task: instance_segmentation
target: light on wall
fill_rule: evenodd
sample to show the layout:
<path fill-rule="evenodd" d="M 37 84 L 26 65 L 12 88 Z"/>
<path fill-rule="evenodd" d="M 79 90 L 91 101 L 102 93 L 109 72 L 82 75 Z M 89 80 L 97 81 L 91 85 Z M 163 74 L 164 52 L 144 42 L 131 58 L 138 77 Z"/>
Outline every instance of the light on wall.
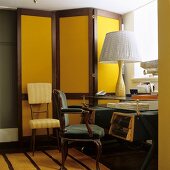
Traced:
<path fill-rule="evenodd" d="M 126 95 L 125 92 L 125 86 L 122 74 L 122 69 L 124 62 L 137 62 L 141 61 L 141 58 L 138 52 L 137 46 L 135 38 L 134 33 L 129 31 L 117 31 L 115 32 L 111 32 L 106 34 L 105 40 L 103 46 L 100 57 L 99 62 L 104 63 L 118 63 L 119 68 L 118 81 L 117 79 L 116 90 L 116 96 L 123 97 Z"/>

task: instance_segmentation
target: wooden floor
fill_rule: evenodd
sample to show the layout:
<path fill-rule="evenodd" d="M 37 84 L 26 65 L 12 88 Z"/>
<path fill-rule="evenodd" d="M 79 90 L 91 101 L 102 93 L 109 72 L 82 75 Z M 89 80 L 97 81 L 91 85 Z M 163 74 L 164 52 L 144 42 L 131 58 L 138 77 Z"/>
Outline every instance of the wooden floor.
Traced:
<path fill-rule="evenodd" d="M 61 162 L 61 153 L 56 149 L 54 150 L 36 151 L 34 156 L 33 157 L 31 152 L 13 153 L 4 153 L 0 155 L 0 170 L 56 170 L 60 168 Z M 95 160 L 79 151 L 73 148 L 69 148 L 69 154 L 66 161 L 65 167 L 69 170 L 95 170 Z M 101 164 L 100 165 L 101 170 L 108 170 L 110 169 L 105 166 Z"/>
<path fill-rule="evenodd" d="M 34 157 L 32 157 L 32 153 L 30 151 L 30 145 L 29 143 L 21 147 L 18 143 L 0 144 L 0 170 L 56 170 L 60 168 L 61 160 L 61 153 L 59 153 L 57 149 L 56 142 L 51 142 L 50 145 L 45 145 L 48 143 L 43 142 L 37 140 L 38 146 L 37 144 L 36 151 Z M 100 159 L 100 163 L 101 170 L 140 170 L 148 152 L 149 146 L 142 144 L 134 143 L 128 143 L 114 138 L 109 136 L 107 136 L 102 142 L 102 154 Z M 70 143 L 69 148 L 69 155 L 66 161 L 66 168 L 69 170 L 95 170 L 96 148 L 94 144 L 76 143 Z M 158 158 L 157 154 L 154 154 L 152 159 L 149 165 L 148 170 L 158 170 Z M 83 153 L 81 152 L 83 147 Z"/>

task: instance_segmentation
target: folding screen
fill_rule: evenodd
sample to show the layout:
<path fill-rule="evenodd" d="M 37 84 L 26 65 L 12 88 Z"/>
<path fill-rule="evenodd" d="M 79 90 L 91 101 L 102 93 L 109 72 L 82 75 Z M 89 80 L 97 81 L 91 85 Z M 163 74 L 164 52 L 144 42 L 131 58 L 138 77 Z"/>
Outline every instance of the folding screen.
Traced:
<path fill-rule="evenodd" d="M 52 27 L 52 22 L 51 13 L 47 12 L 39 12 L 32 10 L 20 10 L 20 38 L 21 42 L 20 47 L 20 53 L 18 63 L 19 61 L 19 66 L 18 70 L 20 71 L 20 77 L 19 75 L 20 80 L 19 93 L 21 93 L 21 95 L 20 102 L 22 99 L 22 106 L 20 111 L 21 113 L 21 120 L 22 118 L 21 129 L 22 129 L 21 136 L 29 136 L 31 132 L 29 126 L 30 114 L 30 110 L 27 99 L 27 83 L 42 82 L 47 82 L 52 83 Z"/>
<path fill-rule="evenodd" d="M 106 33 L 112 31 L 119 30 L 119 25 L 121 20 L 121 16 L 116 14 L 91 8 L 85 8 L 79 9 L 58 11 L 54 13 L 42 11 L 22 9 L 18 9 L 18 92 L 19 126 L 19 136 L 29 136 L 30 134 L 29 124 L 30 114 L 27 98 L 26 84 L 32 82 L 52 82 L 53 87 L 64 91 L 68 99 L 68 104 L 82 104 L 82 95 L 95 95 L 96 92 L 100 90 L 104 90 L 109 93 L 114 92 L 118 71 L 117 65 L 108 66 L 99 64 L 98 61 L 104 38 Z M 71 122 L 76 124 L 79 120 L 79 117 L 71 117 Z M 90 100 L 85 101 L 94 104 L 94 100 Z"/>
<path fill-rule="evenodd" d="M 84 10 L 78 9 L 76 10 L 70 10 L 62 11 L 58 12 L 59 34 L 59 40 L 58 49 L 60 49 L 60 53 L 58 55 L 58 67 L 60 68 L 57 77 L 60 81 L 58 82 L 57 87 L 66 93 L 69 100 L 69 104 L 76 104 L 81 105 L 82 101 L 82 94 L 89 94 L 90 89 L 89 84 L 90 67 L 89 62 L 90 64 L 89 58 L 90 54 L 89 49 L 89 9 Z M 73 114 L 70 118 L 72 123 L 77 123 L 79 120 L 78 116 L 73 116 Z"/>

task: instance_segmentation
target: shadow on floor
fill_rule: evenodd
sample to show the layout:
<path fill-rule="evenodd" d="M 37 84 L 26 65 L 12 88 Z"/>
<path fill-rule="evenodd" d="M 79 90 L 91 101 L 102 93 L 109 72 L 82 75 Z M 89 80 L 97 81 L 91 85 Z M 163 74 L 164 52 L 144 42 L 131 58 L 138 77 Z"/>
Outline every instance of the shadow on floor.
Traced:
<path fill-rule="evenodd" d="M 131 143 L 116 139 L 112 137 L 108 136 L 102 141 L 103 146 L 102 155 L 100 159 L 100 162 L 112 170 L 141 170 L 142 165 L 150 148 L 150 145 L 145 143 L 138 143 L 140 142 Z M 89 144 L 80 144 L 80 148 L 79 146 L 78 149 L 81 150 L 83 145 L 84 146 L 82 151 L 86 154 L 94 158 L 95 158 L 96 154 L 95 153 L 95 145 L 91 143 Z M 155 153 L 147 169 L 148 170 L 158 170 L 158 162 L 157 153 Z M 77 144 L 76 147 L 78 146 Z"/>

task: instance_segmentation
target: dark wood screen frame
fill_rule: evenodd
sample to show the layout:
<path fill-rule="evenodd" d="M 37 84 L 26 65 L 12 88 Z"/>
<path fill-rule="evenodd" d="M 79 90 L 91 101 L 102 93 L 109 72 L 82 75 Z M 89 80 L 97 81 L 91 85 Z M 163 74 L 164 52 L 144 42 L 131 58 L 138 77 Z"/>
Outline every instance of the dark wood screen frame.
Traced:
<path fill-rule="evenodd" d="M 92 78 L 93 72 L 93 43 L 93 9 L 91 8 L 82 8 L 78 9 L 72 9 L 68 10 L 56 11 L 56 35 L 57 39 L 56 42 L 57 56 L 56 54 L 57 59 L 56 60 L 57 64 L 56 75 L 57 79 L 56 84 L 57 89 L 60 89 L 60 47 L 59 24 L 59 20 L 61 17 L 65 17 L 82 16 L 88 16 L 88 40 L 89 58 L 89 93 L 66 93 L 67 98 L 70 99 L 82 99 L 82 96 L 85 95 L 92 95 L 94 90 L 93 82 L 93 76 Z"/>
<path fill-rule="evenodd" d="M 52 21 L 52 60 L 52 87 L 55 88 L 56 88 L 56 76 L 55 72 L 56 68 L 56 25 L 55 18 L 56 18 L 54 13 L 49 11 L 36 10 L 28 9 L 17 9 L 17 69 L 18 75 L 17 73 L 18 91 L 18 97 L 17 95 L 18 101 L 18 139 L 21 145 L 23 140 L 22 120 L 22 100 L 27 100 L 28 98 L 27 94 L 22 94 L 22 74 L 21 70 L 22 70 L 21 62 L 22 58 L 21 53 L 21 15 L 38 16 L 47 17 L 51 17 Z"/>

